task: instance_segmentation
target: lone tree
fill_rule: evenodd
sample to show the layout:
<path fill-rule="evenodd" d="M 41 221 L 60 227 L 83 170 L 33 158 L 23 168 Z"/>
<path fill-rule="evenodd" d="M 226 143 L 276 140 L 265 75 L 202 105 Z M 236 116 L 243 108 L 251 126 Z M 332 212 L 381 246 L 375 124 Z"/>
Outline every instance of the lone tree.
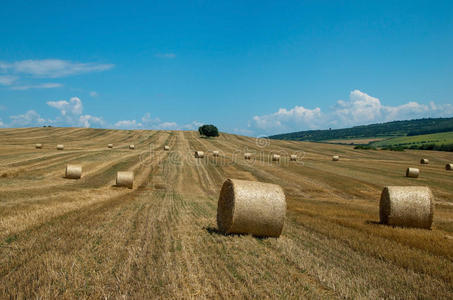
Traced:
<path fill-rule="evenodd" d="M 213 125 L 204 125 L 200 127 L 199 126 L 198 130 L 200 134 L 208 137 L 218 137 L 219 135 L 217 127 Z"/>

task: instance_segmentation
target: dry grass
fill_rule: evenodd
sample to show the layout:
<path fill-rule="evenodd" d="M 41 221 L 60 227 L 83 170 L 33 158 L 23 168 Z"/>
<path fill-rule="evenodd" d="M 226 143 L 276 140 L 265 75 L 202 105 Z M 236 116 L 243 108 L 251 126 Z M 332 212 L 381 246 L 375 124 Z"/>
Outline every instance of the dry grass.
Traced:
<path fill-rule="evenodd" d="M 453 196 L 452 173 L 445 171 L 445 164 L 451 161 L 451 153 L 429 152 L 430 164 L 422 166 L 423 176 L 415 180 L 402 176 L 401 170 L 429 153 L 422 151 L 358 151 L 349 146 L 282 141 L 274 141 L 264 149 L 257 146 L 254 139 L 231 135 L 222 135 L 215 139 L 200 139 L 190 132 L 125 131 L 65 128 L 30 128 L 26 129 L 0 129 L 0 298 L 242 298 L 405 298 L 451 299 L 453 295 L 453 239 Z M 283 187 L 287 198 L 287 218 L 281 238 L 260 239 L 249 236 L 225 236 L 217 232 L 216 215 L 219 190 L 226 177 L 274 183 Z M 380 192 L 386 185 L 422 185 L 430 187 L 436 199 L 436 207 L 432 229 L 395 228 L 378 224 Z M 304 151 L 295 164 L 270 163 L 257 153 L 264 150 L 267 154 L 274 153 Z M 135 171 L 134 190 L 114 188 L 116 171 Z M 84 176 L 78 181 L 64 180 L 62 170 L 67 163 L 84 165 Z M 211 148 L 222 151 L 222 160 L 210 156 L 197 161 L 189 149 L 198 149 L 207 153 Z M 140 149 L 149 149 L 149 144 L 159 147 L 171 146 L 172 151 L 159 151 L 148 156 L 141 151 L 127 151 L 132 142 Z M 244 161 L 241 157 L 233 163 L 230 158 L 244 149 L 255 152 L 253 161 Z M 29 146 L 39 142 L 45 145 L 65 144 L 67 151 L 57 151 L 53 146 L 37 150 Z M 341 163 L 333 164 L 327 159 L 333 153 L 341 154 Z M 115 149 L 104 148 L 107 143 L 115 143 Z"/>

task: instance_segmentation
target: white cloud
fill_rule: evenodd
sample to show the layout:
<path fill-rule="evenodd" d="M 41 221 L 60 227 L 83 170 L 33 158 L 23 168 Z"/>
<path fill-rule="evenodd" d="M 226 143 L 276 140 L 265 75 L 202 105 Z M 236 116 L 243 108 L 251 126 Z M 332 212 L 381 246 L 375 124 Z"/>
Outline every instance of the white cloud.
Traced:
<path fill-rule="evenodd" d="M 342 124 L 353 124 L 367 122 L 381 118 L 382 114 L 381 109 L 382 106 L 379 99 L 370 96 L 358 90 L 355 90 L 350 93 L 350 101 L 345 101 L 341 100 L 337 101 L 337 106 L 334 113 L 336 116 L 342 120 Z"/>
<path fill-rule="evenodd" d="M 48 101 L 47 104 L 48 105 L 55 108 L 59 110 L 64 117 L 68 112 L 75 115 L 79 115 L 82 114 L 83 109 L 83 105 L 81 100 L 77 97 L 72 97 L 69 102 L 65 100 L 55 101 Z"/>
<path fill-rule="evenodd" d="M 145 113 L 140 122 L 136 120 L 122 120 L 115 123 L 113 127 L 124 129 L 144 129 L 167 130 L 195 130 L 203 124 L 197 121 L 194 121 L 188 124 L 180 125 L 176 122 L 169 122 L 167 121 L 163 122 L 158 118 L 153 118 L 150 113 Z"/>
<path fill-rule="evenodd" d="M 453 104 L 449 104 L 437 105 L 432 100 L 429 104 L 431 111 L 435 111 L 439 117 L 451 117 L 453 114 Z"/>
<path fill-rule="evenodd" d="M 102 118 L 89 115 L 81 115 L 79 118 L 79 124 L 83 127 L 87 128 L 91 127 L 92 124 L 104 125 L 104 122 Z"/>
<path fill-rule="evenodd" d="M 98 95 L 99 94 L 95 91 L 90 91 L 89 95 L 92 97 L 97 97 Z"/>
<path fill-rule="evenodd" d="M 351 126 L 369 124 L 379 122 L 385 122 L 397 120 L 414 119 L 428 117 L 438 117 L 453 115 L 453 107 L 451 104 L 441 105 L 436 105 L 433 101 L 428 105 L 412 101 L 401 105 L 393 106 L 387 106 L 382 104 L 380 100 L 365 93 L 358 90 L 355 90 L 350 93 L 350 101 L 345 101 L 339 100 L 331 117 L 331 122 L 337 122 L 341 126 Z"/>
<path fill-rule="evenodd" d="M 46 123 L 46 120 L 42 118 L 41 117 L 38 113 L 33 110 L 29 110 L 24 114 L 12 116 L 10 116 L 11 122 L 11 126 L 13 127 L 17 126 L 21 126 L 40 125 Z"/>
<path fill-rule="evenodd" d="M 118 128 L 131 129 L 135 129 L 141 127 L 142 125 L 141 123 L 137 123 L 137 121 L 135 120 L 122 120 L 115 123 L 114 126 Z"/>
<path fill-rule="evenodd" d="M 288 110 L 284 108 L 281 108 L 276 112 L 268 115 L 256 116 L 253 117 L 254 126 L 260 129 L 265 130 L 284 130 L 290 128 L 289 124 L 301 126 L 304 126 L 310 128 L 318 126 L 322 116 L 321 110 L 320 108 L 308 109 L 302 106 L 296 106 L 293 108 Z"/>
<path fill-rule="evenodd" d="M 198 130 L 199 127 L 203 125 L 203 123 L 197 121 L 193 121 L 193 122 L 183 125 L 182 128 L 184 130 Z"/>
<path fill-rule="evenodd" d="M 44 83 L 42 84 L 35 85 L 31 85 L 15 86 L 11 87 L 12 90 L 20 90 L 37 89 L 43 89 L 58 88 L 63 86 L 62 84 L 58 83 Z"/>
<path fill-rule="evenodd" d="M 161 58 L 163 58 L 172 59 L 176 57 L 176 54 L 172 53 L 159 53 L 161 54 L 156 54 L 156 57 Z"/>
<path fill-rule="evenodd" d="M 162 123 L 161 123 L 156 126 L 152 129 L 169 130 L 177 130 L 178 128 L 178 124 L 175 122 L 164 122 Z"/>
<path fill-rule="evenodd" d="M 428 117 L 447 117 L 453 115 L 453 104 L 448 104 L 438 105 L 431 101 L 428 105 L 412 101 L 401 105 L 393 106 L 389 106 L 383 105 L 379 99 L 369 95 L 359 90 L 354 90 L 350 92 L 349 101 L 338 100 L 335 106 L 327 113 L 323 113 L 320 108 L 308 109 L 301 106 L 296 106 L 291 109 L 280 108 L 277 112 L 271 114 L 259 116 L 254 116 L 252 120 L 249 124 L 249 128 L 255 133 L 261 133 L 270 134 L 311 129 L 324 129 L 328 127 L 334 127 L 339 128 L 383 122 L 398 120 L 413 119 Z"/>
<path fill-rule="evenodd" d="M 25 114 L 10 116 L 11 122 L 10 124 L 4 124 L 0 126 L 16 127 L 25 126 L 37 126 L 47 124 L 51 124 L 57 126 L 61 125 L 68 126 L 74 126 L 89 127 L 96 125 L 104 126 L 105 122 L 102 117 L 99 117 L 88 114 L 83 114 L 83 105 L 81 100 L 77 97 L 73 97 L 68 101 L 64 100 L 56 101 L 48 101 L 47 104 L 59 110 L 61 115 L 53 119 L 46 119 L 41 117 L 36 111 L 32 110 L 27 111 Z"/>
<path fill-rule="evenodd" d="M 52 59 L 44 59 L 42 60 L 26 60 L 14 62 L 12 63 L 0 62 L 0 67 L 4 72 L 7 71 L 41 77 L 47 77 L 54 78 L 85 73 L 109 70 L 115 66 L 111 64 L 82 63 L 67 61 L 68 60 Z"/>
<path fill-rule="evenodd" d="M 0 127 L 5 127 L 5 125 L 2 121 L 2 119 L 0 119 Z"/>
<path fill-rule="evenodd" d="M 157 118 L 152 118 L 150 113 L 148 111 L 141 119 L 143 124 L 148 125 L 158 123 L 160 122 L 160 119 L 156 117 Z"/>
<path fill-rule="evenodd" d="M 1 61 L 0 62 L 0 71 L 2 72 L 6 72 L 9 66 L 9 65 Z"/>
<path fill-rule="evenodd" d="M 15 76 L 7 75 L 3 75 L 5 76 L 0 76 L 0 85 L 4 85 L 8 86 L 14 83 L 18 78 Z"/>

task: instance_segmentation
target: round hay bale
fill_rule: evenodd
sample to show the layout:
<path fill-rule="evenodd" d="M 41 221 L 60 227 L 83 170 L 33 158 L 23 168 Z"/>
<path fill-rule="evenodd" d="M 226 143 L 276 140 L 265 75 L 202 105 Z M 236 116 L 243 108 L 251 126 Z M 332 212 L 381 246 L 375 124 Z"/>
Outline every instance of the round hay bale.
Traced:
<path fill-rule="evenodd" d="M 169 151 L 170 149 L 171 148 L 167 145 L 165 145 L 164 148 L 165 151 Z"/>
<path fill-rule="evenodd" d="M 282 188 L 278 185 L 251 181 L 232 179 L 227 179 L 223 184 L 218 201 L 217 218 L 217 222 L 219 230 L 226 234 L 236 233 L 241 234 L 251 234 L 255 236 L 278 237 L 281 235 L 286 215 L 286 199 Z"/>
<path fill-rule="evenodd" d="M 135 145 L 131 144 L 130 146 L 129 144 L 129 149 L 132 150 L 134 150 L 135 149 Z"/>
<path fill-rule="evenodd" d="M 380 202 L 380 221 L 384 224 L 397 226 L 423 228 L 430 229 L 432 224 L 434 211 L 434 197 L 429 187 L 419 186 L 387 186 L 382 192 Z"/>
<path fill-rule="evenodd" d="M 290 155 L 290 161 L 297 161 L 297 155 Z"/>
<path fill-rule="evenodd" d="M 202 151 L 195 151 L 194 155 L 196 159 L 197 158 L 203 158 L 204 156 L 204 152 Z"/>
<path fill-rule="evenodd" d="M 429 159 L 423 158 L 420 160 L 421 165 L 422 164 L 429 164 Z"/>
<path fill-rule="evenodd" d="M 445 169 L 448 170 L 453 170 L 453 163 L 448 163 L 450 164 L 446 164 Z"/>
<path fill-rule="evenodd" d="M 82 175 L 82 166 L 80 165 L 74 165 L 68 164 L 67 166 L 66 164 L 65 177 L 65 178 L 72 179 L 80 179 Z"/>
<path fill-rule="evenodd" d="M 218 157 L 219 155 L 219 151 L 214 150 L 213 152 L 213 156 L 215 157 Z"/>
<path fill-rule="evenodd" d="M 38 149 L 42 149 L 42 144 L 39 143 L 35 145 L 35 148 Z"/>
<path fill-rule="evenodd" d="M 113 144 L 108 144 L 108 148 L 113 148 Z"/>
<path fill-rule="evenodd" d="M 116 181 L 116 186 L 121 187 L 127 187 L 131 189 L 133 188 L 134 174 L 132 171 L 119 171 L 117 172 Z"/>
<path fill-rule="evenodd" d="M 64 145 L 60 144 L 58 145 L 57 145 L 56 149 L 59 150 L 64 150 Z"/>
<path fill-rule="evenodd" d="M 273 154 L 272 157 L 272 161 L 280 161 L 280 155 L 276 154 Z"/>
<path fill-rule="evenodd" d="M 339 161 L 340 157 L 337 155 L 335 155 L 332 157 L 332 161 Z"/>
<path fill-rule="evenodd" d="M 246 160 L 250 160 L 252 155 L 251 153 L 245 153 L 244 156 L 245 161 Z"/>
<path fill-rule="evenodd" d="M 406 177 L 414 178 L 418 178 L 420 172 L 418 168 L 409 168 L 411 167 L 407 168 L 406 173 Z"/>

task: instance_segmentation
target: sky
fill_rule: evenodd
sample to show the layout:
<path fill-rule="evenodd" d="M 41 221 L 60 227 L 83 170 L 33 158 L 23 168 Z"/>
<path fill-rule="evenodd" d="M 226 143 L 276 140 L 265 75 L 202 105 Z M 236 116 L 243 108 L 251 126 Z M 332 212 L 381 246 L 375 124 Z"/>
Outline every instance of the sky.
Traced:
<path fill-rule="evenodd" d="M 251 136 L 258 136 L 312 129 L 340 128 L 388 121 L 429 117 L 453 117 L 453 1 L 263 1 L 16 1 L 0 2 L 0 127 L 63 126 L 127 129 L 173 129 L 192 130 L 203 124 L 215 124 L 220 131 Z"/>

